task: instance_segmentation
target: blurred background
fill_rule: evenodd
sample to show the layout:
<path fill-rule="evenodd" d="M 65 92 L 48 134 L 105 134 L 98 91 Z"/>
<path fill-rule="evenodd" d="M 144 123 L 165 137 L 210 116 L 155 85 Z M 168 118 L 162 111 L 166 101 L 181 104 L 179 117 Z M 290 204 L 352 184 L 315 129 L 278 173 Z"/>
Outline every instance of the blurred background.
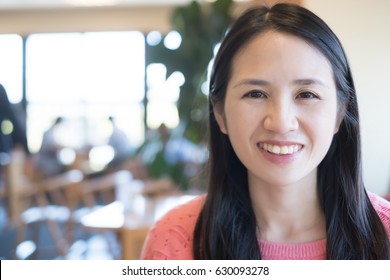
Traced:
<path fill-rule="evenodd" d="M 232 20 L 249 6 L 278 2 L 270 0 L 217 0 L 211 1 L 157 0 L 1 0 L 0 5 L 0 70 L 1 118 L 0 169 L 0 259 L 137 259 L 148 228 L 159 217 L 171 208 L 205 191 L 202 170 L 207 158 L 206 128 L 207 112 L 207 71 L 219 42 Z M 390 96 L 387 83 L 390 72 L 390 17 L 390 3 L 386 0 L 346 0 L 340 1 L 298 0 L 293 2 L 309 8 L 325 20 L 340 38 L 349 57 L 355 80 L 361 113 L 364 169 L 365 182 L 369 191 L 385 196 L 390 192 L 390 151 L 385 148 L 390 139 L 389 112 Z"/>

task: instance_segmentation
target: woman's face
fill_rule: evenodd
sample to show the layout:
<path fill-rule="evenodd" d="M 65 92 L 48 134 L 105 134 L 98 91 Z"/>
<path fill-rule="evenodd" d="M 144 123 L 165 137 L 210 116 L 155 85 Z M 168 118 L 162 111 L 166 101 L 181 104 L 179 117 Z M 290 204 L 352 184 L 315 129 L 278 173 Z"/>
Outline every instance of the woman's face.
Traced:
<path fill-rule="evenodd" d="M 287 186 L 308 178 L 315 180 L 317 167 L 325 156 L 330 146 L 333 136 L 337 132 L 339 123 L 336 90 L 332 69 L 327 59 L 316 49 L 298 37 L 273 31 L 269 31 L 259 35 L 253 39 L 237 53 L 232 62 L 232 74 L 228 85 L 224 104 L 214 110 L 216 118 L 222 132 L 227 134 L 237 155 L 248 170 L 249 182 L 256 181 L 274 185 Z"/>

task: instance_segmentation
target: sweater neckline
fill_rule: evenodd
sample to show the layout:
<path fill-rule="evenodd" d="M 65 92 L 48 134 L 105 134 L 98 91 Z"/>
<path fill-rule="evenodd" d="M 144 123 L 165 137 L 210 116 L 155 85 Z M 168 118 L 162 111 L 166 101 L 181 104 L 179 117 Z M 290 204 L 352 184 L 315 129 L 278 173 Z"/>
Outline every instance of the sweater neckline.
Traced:
<path fill-rule="evenodd" d="M 288 259 L 293 260 L 303 259 L 301 260 L 316 259 L 326 259 L 326 239 L 325 239 L 315 241 L 302 243 L 280 243 L 263 240 L 258 241 L 261 250 L 262 258 L 264 259 L 277 260 L 275 259 L 284 260 Z"/>

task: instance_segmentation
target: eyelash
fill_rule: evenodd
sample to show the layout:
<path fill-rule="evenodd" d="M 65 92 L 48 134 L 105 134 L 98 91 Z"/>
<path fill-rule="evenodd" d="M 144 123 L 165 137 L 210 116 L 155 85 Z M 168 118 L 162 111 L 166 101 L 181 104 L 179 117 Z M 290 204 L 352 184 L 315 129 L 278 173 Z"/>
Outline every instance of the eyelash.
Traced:
<path fill-rule="evenodd" d="M 259 90 L 252 90 L 244 95 L 244 97 L 253 98 L 257 99 L 258 98 L 267 98 L 267 95 L 263 92 Z M 298 94 L 296 98 L 299 99 L 319 99 L 319 98 L 315 93 L 308 91 L 303 91 Z"/>
<path fill-rule="evenodd" d="M 297 96 L 297 98 L 306 99 L 318 99 L 318 96 L 315 94 L 309 91 L 303 91 L 305 92 L 300 92 Z M 303 97 L 303 95 L 306 95 L 306 97 Z M 310 95 L 310 97 L 307 96 Z"/>
<path fill-rule="evenodd" d="M 267 96 L 261 91 L 257 90 L 253 90 L 249 92 L 244 95 L 244 97 L 255 98 L 264 98 Z"/>

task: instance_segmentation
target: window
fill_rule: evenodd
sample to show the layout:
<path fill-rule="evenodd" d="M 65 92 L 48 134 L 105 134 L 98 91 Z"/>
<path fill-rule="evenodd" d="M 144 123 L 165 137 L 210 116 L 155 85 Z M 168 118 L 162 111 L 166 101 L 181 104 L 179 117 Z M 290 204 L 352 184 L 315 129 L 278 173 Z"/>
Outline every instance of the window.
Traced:
<path fill-rule="evenodd" d="M 87 145 L 103 145 L 111 132 L 107 117 L 114 116 L 118 126 L 124 130 L 134 146 L 140 145 L 144 139 L 144 77 L 145 60 L 144 55 L 144 34 L 135 32 L 103 32 L 48 34 L 35 34 L 28 37 L 26 44 L 26 52 L 27 62 L 26 75 L 28 110 L 28 136 L 31 148 L 34 152 L 39 149 L 43 132 L 47 129 L 58 115 L 63 116 L 68 122 L 68 128 L 61 138 L 63 144 L 77 149 Z"/>
<path fill-rule="evenodd" d="M 0 35 L 0 82 L 4 87 L 7 91 L 8 97 L 11 103 L 19 103 L 22 99 L 23 85 L 22 81 L 23 69 L 22 61 L 23 55 L 23 42 L 21 36 L 13 34 L 8 35 Z"/>

